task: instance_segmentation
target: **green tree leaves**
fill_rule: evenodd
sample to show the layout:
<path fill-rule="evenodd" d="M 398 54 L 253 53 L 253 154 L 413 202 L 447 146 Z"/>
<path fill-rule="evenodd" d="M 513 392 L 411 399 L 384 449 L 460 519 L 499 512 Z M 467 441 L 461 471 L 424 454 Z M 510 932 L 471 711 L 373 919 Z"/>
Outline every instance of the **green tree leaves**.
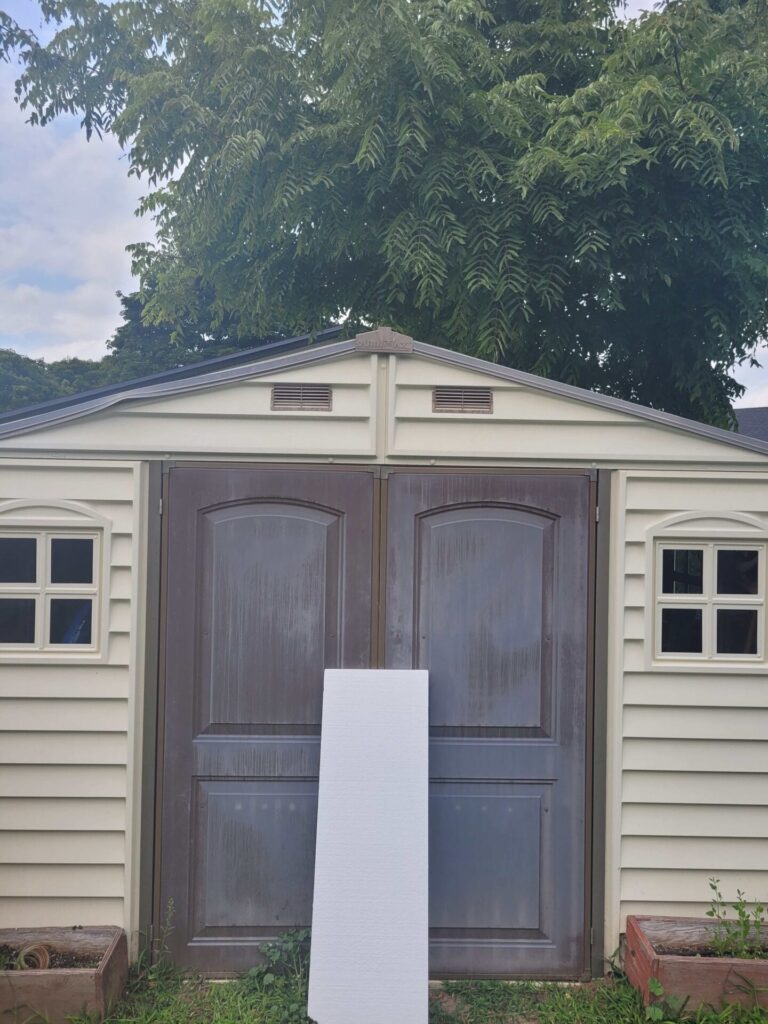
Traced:
<path fill-rule="evenodd" d="M 45 48 L 8 19 L 0 22 L 0 47 L 22 57 L 19 97 L 40 124 L 64 110 L 80 110 L 86 131 L 113 131 L 130 150 L 131 168 L 150 182 L 146 205 L 158 218 L 159 244 L 132 250 L 145 290 L 144 322 L 175 324 L 203 319 L 213 331 L 226 327 L 232 339 L 270 334 L 276 324 L 302 331 L 342 317 L 351 325 L 384 321 L 424 339 L 712 422 L 729 423 L 730 401 L 739 391 L 728 368 L 751 353 L 766 329 L 768 284 L 768 74 L 765 15 L 761 0 L 671 0 L 664 9 L 625 26 L 602 0 L 121 0 L 45 0 L 44 12 L 60 29 Z"/>

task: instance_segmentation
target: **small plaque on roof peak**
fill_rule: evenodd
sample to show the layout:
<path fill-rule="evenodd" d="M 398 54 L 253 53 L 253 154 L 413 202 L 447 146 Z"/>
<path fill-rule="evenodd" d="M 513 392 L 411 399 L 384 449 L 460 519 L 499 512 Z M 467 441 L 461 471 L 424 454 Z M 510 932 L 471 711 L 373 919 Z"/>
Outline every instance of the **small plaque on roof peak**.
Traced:
<path fill-rule="evenodd" d="M 413 339 L 409 336 L 396 332 L 391 327 L 383 326 L 371 331 L 357 334 L 355 338 L 356 351 L 383 353 L 409 353 L 413 351 Z"/>

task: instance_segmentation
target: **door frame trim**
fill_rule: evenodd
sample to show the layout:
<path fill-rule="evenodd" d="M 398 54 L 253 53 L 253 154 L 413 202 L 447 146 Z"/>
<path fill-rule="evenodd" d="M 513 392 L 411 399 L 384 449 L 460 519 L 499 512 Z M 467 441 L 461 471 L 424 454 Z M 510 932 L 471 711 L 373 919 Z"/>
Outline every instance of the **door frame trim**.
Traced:
<path fill-rule="evenodd" d="M 607 626 L 609 567 L 611 472 L 588 466 L 560 468 L 402 464 L 295 462 L 252 462 L 188 460 L 155 460 L 148 462 L 147 529 L 144 606 L 145 647 L 142 740 L 140 840 L 138 898 L 140 935 L 153 958 L 160 950 L 165 913 L 160 905 L 159 881 L 162 846 L 162 799 L 164 748 L 165 680 L 165 626 L 167 614 L 168 507 L 170 472 L 171 468 L 309 470 L 330 472 L 366 471 L 374 476 L 374 530 L 379 529 L 379 541 L 374 550 L 380 567 L 372 566 L 373 591 L 372 616 L 379 613 L 387 580 L 380 547 L 386 542 L 387 479 L 392 473 L 478 475 L 587 476 L 591 482 L 589 567 L 587 699 L 585 814 L 585 958 L 582 979 L 602 976 L 604 961 L 606 774 L 607 721 L 606 716 L 608 631 Z M 372 666 L 378 666 L 383 655 L 381 615 L 372 634 Z"/>

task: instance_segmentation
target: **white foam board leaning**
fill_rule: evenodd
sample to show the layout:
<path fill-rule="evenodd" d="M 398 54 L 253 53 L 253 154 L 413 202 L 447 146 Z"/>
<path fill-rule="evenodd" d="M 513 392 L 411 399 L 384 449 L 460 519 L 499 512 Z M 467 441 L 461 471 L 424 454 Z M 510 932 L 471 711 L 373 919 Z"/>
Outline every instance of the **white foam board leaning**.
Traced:
<path fill-rule="evenodd" d="M 329 670 L 325 671 L 320 764 L 318 817 L 309 988 L 309 1017 L 320 1024 L 426 1024 L 428 1017 L 428 672 L 419 670 Z"/>

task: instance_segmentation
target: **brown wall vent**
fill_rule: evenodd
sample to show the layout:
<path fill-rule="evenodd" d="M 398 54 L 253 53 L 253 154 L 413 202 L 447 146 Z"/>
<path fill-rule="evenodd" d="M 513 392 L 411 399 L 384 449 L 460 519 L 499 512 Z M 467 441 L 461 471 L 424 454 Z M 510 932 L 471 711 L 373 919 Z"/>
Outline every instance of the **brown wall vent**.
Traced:
<path fill-rule="evenodd" d="M 298 410 L 313 411 L 332 411 L 332 389 L 329 385 L 302 383 L 273 384 L 271 396 L 271 409 L 278 411 Z"/>
<path fill-rule="evenodd" d="M 485 414 L 493 413 L 493 393 L 490 388 L 450 386 L 438 386 L 433 389 L 433 412 L 451 412 Z"/>

